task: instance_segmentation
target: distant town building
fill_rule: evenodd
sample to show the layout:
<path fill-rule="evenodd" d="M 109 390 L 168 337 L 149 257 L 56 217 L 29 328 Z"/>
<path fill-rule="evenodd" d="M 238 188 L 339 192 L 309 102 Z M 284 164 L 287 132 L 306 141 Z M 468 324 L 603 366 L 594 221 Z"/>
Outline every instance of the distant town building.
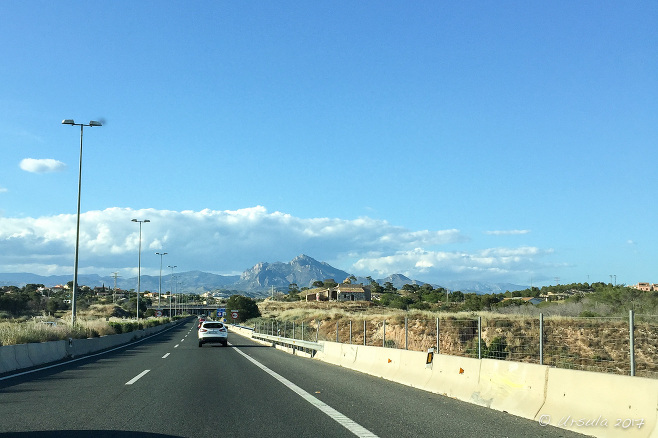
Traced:
<path fill-rule="evenodd" d="M 648 292 L 653 291 L 658 291 L 658 284 L 654 284 L 646 282 L 640 282 L 635 285 L 630 287 L 640 290 Z"/>
<path fill-rule="evenodd" d="M 371 301 L 371 291 L 370 286 L 364 286 L 363 284 L 355 285 L 348 282 L 329 288 L 317 288 L 308 290 L 305 299 L 308 301 L 339 301 L 343 302 L 348 301 Z"/>

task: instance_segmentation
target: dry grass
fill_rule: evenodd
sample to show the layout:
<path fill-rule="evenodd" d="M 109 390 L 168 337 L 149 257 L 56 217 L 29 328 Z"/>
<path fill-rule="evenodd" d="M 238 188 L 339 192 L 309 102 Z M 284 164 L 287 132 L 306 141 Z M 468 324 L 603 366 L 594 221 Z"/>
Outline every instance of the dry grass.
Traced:
<path fill-rule="evenodd" d="M 0 346 L 28 343 L 35 343 L 62 340 L 71 338 L 82 339 L 116 334 L 115 329 L 108 323 L 113 322 L 126 322 L 121 318 L 105 316 L 112 310 L 111 306 L 97 306 L 79 314 L 75 326 L 71 326 L 70 317 L 61 319 L 52 318 L 36 318 L 24 321 L 0 322 Z M 153 318 L 147 320 L 149 326 L 161 324 L 169 321 L 169 318 Z"/>
<path fill-rule="evenodd" d="M 477 357 L 478 335 L 478 316 L 482 319 L 481 336 L 483 348 L 502 342 L 501 358 L 520 362 L 539 363 L 540 349 L 539 317 L 533 314 L 502 314 L 494 312 L 464 312 L 458 313 L 419 311 L 405 311 L 375 306 L 371 303 L 303 302 L 272 302 L 268 300 L 259 304 L 263 317 L 257 321 L 265 331 L 277 330 L 291 337 L 292 321 L 296 326 L 295 338 L 301 338 L 301 323 L 305 328 L 304 338 L 310 340 L 317 339 L 364 345 L 373 345 L 424 351 L 437 345 L 437 317 L 439 321 L 439 351 L 444 354 Z M 630 348 L 628 320 L 624 318 L 587 318 L 555 315 L 544 317 L 544 363 L 553 366 L 625 374 L 630 373 Z M 658 350 L 658 317 L 643 316 L 643 320 L 635 319 L 635 352 L 638 376 L 658 377 L 658 362 L 656 354 Z M 405 316 L 408 321 L 405 331 Z"/>

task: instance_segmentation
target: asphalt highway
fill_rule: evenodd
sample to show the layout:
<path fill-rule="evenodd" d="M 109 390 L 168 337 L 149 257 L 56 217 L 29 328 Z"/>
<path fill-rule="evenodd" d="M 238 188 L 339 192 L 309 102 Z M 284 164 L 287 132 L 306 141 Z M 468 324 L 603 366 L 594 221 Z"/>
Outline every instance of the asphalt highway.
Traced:
<path fill-rule="evenodd" d="M 314 360 L 291 355 L 257 343 L 233 333 L 229 334 L 229 347 L 207 344 L 199 349 L 196 337 L 196 321 L 190 321 L 139 342 L 104 353 L 19 375 L 0 377 L 0 437 L 108 437 L 119 438 L 136 436 L 153 437 L 369 437 L 578 437 L 582 435 L 470 404 L 439 395 L 429 393 Z"/>

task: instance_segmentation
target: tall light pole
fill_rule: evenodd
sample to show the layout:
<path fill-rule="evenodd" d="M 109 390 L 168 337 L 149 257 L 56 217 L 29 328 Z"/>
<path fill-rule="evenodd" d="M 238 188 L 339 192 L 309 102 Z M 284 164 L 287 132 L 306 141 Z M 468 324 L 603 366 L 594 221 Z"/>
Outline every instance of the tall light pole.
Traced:
<path fill-rule="evenodd" d="M 173 284 L 174 280 L 174 268 L 178 267 L 176 266 L 171 266 L 171 265 L 167 267 L 170 268 L 171 268 L 172 271 L 170 283 L 171 283 L 171 287 L 169 299 L 170 303 L 170 318 L 173 318 L 172 307 Z"/>
<path fill-rule="evenodd" d="M 78 262 L 79 242 L 80 216 L 81 194 L 81 183 L 82 161 L 83 139 L 83 126 L 93 127 L 95 126 L 99 127 L 103 125 L 99 122 L 95 121 L 90 121 L 89 124 L 77 124 L 71 119 L 64 119 L 61 124 L 76 126 L 80 126 L 80 138 L 79 171 L 78 193 L 77 206 L 76 238 L 75 246 L 74 267 L 74 273 L 72 297 L 71 303 L 72 307 L 72 325 L 75 325 L 76 315 L 76 300 L 78 284 L 77 278 L 78 276 Z"/>
<path fill-rule="evenodd" d="M 139 222 L 139 239 L 138 262 L 138 282 L 137 293 L 136 318 L 139 322 L 139 300 L 141 281 L 141 235 L 142 223 L 147 223 L 151 221 L 147 219 L 143 220 L 132 219 L 133 222 Z"/>
<path fill-rule="evenodd" d="M 161 305 L 161 301 L 162 283 L 162 262 L 163 256 L 168 254 L 167 252 L 161 253 L 156 251 L 155 255 L 160 255 L 161 259 L 160 267 L 159 284 L 158 306 L 160 309 Z"/>

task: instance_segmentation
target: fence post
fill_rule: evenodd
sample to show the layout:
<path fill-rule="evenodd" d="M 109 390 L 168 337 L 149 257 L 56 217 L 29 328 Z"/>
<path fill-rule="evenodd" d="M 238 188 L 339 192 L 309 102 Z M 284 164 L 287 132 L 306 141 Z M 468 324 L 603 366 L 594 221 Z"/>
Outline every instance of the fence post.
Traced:
<path fill-rule="evenodd" d="M 436 317 L 436 353 L 439 354 L 439 317 Z"/>
<path fill-rule="evenodd" d="M 386 343 L 386 320 L 384 320 L 383 323 L 383 342 L 382 347 L 384 347 L 385 349 Z"/>
<path fill-rule="evenodd" d="M 405 350 L 408 350 L 408 316 L 405 316 Z"/>
<path fill-rule="evenodd" d="M 321 320 L 317 320 L 317 324 L 316 333 L 315 341 L 317 344 L 319 337 L 320 321 Z"/>
<path fill-rule="evenodd" d="M 364 319 L 363 324 L 363 330 L 364 336 L 363 344 L 365 347 L 366 343 L 366 319 Z"/>
<path fill-rule="evenodd" d="M 482 346 L 481 327 L 481 316 L 478 316 L 478 359 L 482 359 Z"/>
<path fill-rule="evenodd" d="M 352 344 L 352 320 L 350 320 L 349 323 L 349 344 Z"/>
<path fill-rule="evenodd" d="M 292 325 L 292 339 L 295 339 L 295 323 L 293 320 Z"/>
<path fill-rule="evenodd" d="M 540 333 L 539 334 L 539 363 L 540 365 L 544 365 L 544 359 L 543 355 L 544 351 L 544 324 L 543 313 L 540 312 L 539 317 L 539 329 Z"/>
<path fill-rule="evenodd" d="M 339 334 L 338 329 L 339 331 L 339 324 L 337 320 L 336 325 L 336 343 L 339 343 Z"/>
<path fill-rule="evenodd" d="M 635 369 L 636 363 L 635 365 L 634 332 L 634 311 L 629 309 L 629 329 L 630 351 L 630 375 L 635 377 Z"/>
<path fill-rule="evenodd" d="M 304 341 L 304 322 L 302 322 L 301 327 L 301 340 Z"/>

